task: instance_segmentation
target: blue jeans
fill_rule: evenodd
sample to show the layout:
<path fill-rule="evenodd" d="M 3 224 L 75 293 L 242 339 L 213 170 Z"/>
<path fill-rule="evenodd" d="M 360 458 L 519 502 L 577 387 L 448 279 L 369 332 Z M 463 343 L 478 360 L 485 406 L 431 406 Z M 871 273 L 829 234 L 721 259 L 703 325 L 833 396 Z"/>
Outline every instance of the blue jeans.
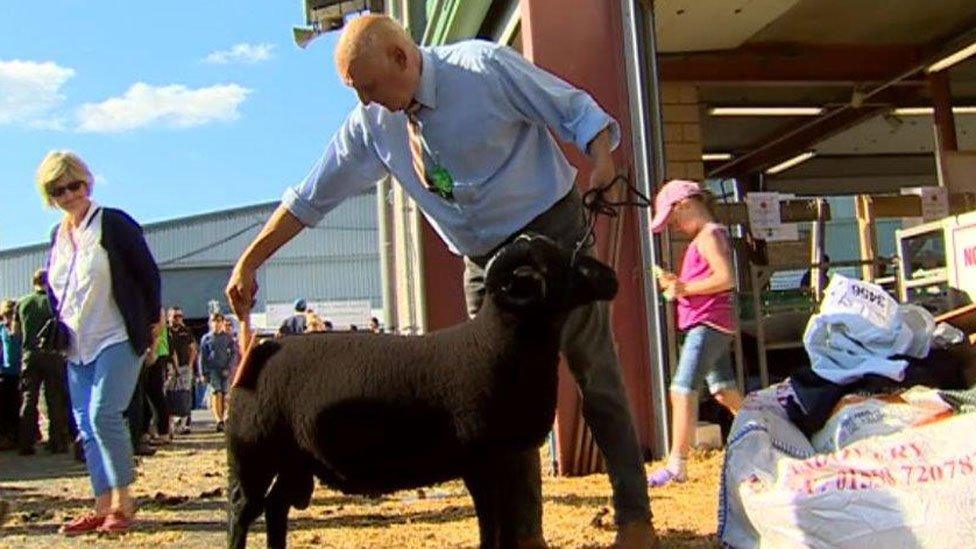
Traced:
<path fill-rule="evenodd" d="M 78 425 L 93 490 L 97 497 L 115 488 L 128 486 L 134 479 L 132 445 L 127 423 L 122 414 L 129 405 L 140 372 L 141 358 L 135 354 L 129 342 L 125 341 L 110 346 L 101 351 L 94 361 L 86 364 L 68 363 L 68 382 L 74 416 Z"/>
<path fill-rule="evenodd" d="M 670 391 L 682 393 L 697 393 L 703 380 L 707 381 L 711 395 L 726 389 L 736 388 L 736 384 L 731 367 L 730 346 L 733 336 L 706 325 L 697 325 L 686 332 L 677 368 L 672 379 Z"/>

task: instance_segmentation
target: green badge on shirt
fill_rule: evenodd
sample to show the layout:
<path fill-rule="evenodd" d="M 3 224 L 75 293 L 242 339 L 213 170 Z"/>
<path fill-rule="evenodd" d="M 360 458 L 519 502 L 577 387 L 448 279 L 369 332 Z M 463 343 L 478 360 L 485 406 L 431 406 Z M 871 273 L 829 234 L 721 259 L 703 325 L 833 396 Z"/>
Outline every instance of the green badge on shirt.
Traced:
<path fill-rule="evenodd" d="M 432 186 L 430 190 L 445 199 L 452 199 L 453 195 L 454 181 L 450 173 L 444 167 L 437 165 L 427 174 L 429 181 Z"/>

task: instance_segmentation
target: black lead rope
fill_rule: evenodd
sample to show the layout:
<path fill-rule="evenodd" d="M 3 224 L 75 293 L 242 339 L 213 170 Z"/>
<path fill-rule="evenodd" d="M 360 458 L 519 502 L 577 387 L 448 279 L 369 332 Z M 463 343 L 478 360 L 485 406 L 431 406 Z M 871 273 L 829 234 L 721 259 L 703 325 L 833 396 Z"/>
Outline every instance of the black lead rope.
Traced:
<path fill-rule="evenodd" d="M 576 263 L 579 253 L 585 248 L 593 246 L 595 242 L 595 226 L 598 218 L 601 214 L 610 218 L 619 217 L 619 208 L 630 206 L 639 207 L 651 207 L 651 200 L 642 193 L 623 175 L 617 175 L 608 184 L 590 189 L 582 195 L 583 211 L 586 231 L 574 247 L 572 258 L 572 264 Z M 626 191 L 622 199 L 616 201 L 608 199 L 606 195 L 617 183 L 624 183 Z"/>

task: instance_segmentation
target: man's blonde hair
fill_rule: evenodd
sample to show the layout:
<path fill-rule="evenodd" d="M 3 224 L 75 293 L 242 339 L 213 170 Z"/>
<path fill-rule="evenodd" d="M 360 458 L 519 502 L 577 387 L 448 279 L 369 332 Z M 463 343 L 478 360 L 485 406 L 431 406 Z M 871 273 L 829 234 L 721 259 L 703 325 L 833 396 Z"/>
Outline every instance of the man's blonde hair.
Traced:
<path fill-rule="evenodd" d="M 404 29 L 394 20 L 386 15 L 376 14 L 366 14 L 349 21 L 346 25 L 340 37 L 335 50 L 334 59 L 338 71 L 342 72 L 358 59 L 381 52 L 380 48 L 389 44 L 412 45 L 413 41 Z"/>
<path fill-rule="evenodd" d="M 90 193 L 94 185 L 94 178 L 88 166 L 78 155 L 70 151 L 62 150 L 56 150 L 48 153 L 39 165 L 36 174 L 36 187 L 46 206 L 53 207 L 54 204 L 50 194 L 56 184 L 63 179 L 67 182 L 82 181 L 86 184 Z"/>

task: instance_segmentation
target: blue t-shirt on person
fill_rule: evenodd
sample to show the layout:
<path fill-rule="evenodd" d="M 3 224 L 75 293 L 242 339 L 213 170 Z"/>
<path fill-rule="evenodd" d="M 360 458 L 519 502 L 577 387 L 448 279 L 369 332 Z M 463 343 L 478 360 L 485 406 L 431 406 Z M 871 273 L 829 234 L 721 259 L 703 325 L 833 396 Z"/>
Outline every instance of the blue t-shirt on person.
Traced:
<path fill-rule="evenodd" d="M 209 332 L 201 338 L 200 352 L 201 370 L 204 374 L 224 372 L 228 372 L 236 356 L 237 352 L 236 345 L 232 337 L 228 333 L 217 333 Z"/>
<path fill-rule="evenodd" d="M 279 329 L 280 332 L 284 335 L 304 334 L 306 327 L 306 319 L 304 313 L 297 313 L 285 319 Z"/>

